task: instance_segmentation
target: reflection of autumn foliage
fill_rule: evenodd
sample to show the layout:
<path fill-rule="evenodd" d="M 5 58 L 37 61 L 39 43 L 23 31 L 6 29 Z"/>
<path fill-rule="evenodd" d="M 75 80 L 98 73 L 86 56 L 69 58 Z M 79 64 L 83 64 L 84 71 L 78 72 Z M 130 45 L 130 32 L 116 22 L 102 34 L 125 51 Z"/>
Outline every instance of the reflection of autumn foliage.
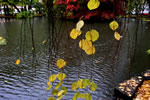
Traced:
<path fill-rule="evenodd" d="M 74 19 L 76 18 L 78 19 L 82 17 L 85 19 L 90 19 L 91 17 L 95 17 L 101 19 L 109 19 L 114 18 L 119 15 L 123 15 L 125 11 L 125 1 L 127 0 L 100 0 L 100 7 L 95 10 L 91 10 L 91 11 L 87 8 L 87 4 L 89 0 L 57 0 L 56 2 L 56 6 L 62 9 L 63 9 L 63 14 L 68 18 Z"/>

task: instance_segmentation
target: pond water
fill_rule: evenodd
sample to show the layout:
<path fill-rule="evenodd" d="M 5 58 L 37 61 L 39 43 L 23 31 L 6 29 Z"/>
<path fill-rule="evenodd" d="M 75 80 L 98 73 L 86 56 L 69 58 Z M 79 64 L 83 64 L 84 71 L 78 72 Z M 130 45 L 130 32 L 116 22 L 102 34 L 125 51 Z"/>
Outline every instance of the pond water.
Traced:
<path fill-rule="evenodd" d="M 76 23 L 71 21 L 64 21 L 58 20 L 55 27 L 56 31 L 55 34 L 49 35 L 47 19 L 44 17 L 40 18 L 36 18 L 31 20 L 33 22 L 33 35 L 32 30 L 29 20 L 16 20 L 8 22 L 0 22 L 0 35 L 7 39 L 7 46 L 0 46 L 0 100 L 47 100 L 49 96 L 52 96 L 51 91 L 46 91 L 48 79 L 51 74 L 56 74 L 59 72 L 64 72 L 67 76 L 63 84 L 64 86 L 68 88 L 68 92 L 62 100 L 71 100 L 76 91 L 72 91 L 71 86 L 72 82 L 76 81 L 79 79 L 83 79 L 87 78 L 98 84 L 98 88 L 95 92 L 91 92 L 87 89 L 81 89 L 77 91 L 85 93 L 90 92 L 92 95 L 92 100 L 110 100 L 113 96 L 113 91 L 114 87 L 116 87 L 118 83 L 149 68 L 150 68 L 150 64 L 149 57 L 146 53 L 146 50 L 150 48 L 150 24 L 146 22 L 138 24 L 140 25 L 136 29 L 137 21 L 133 19 L 129 20 L 128 33 L 124 38 L 124 41 L 122 41 L 123 46 L 120 46 L 120 50 L 118 51 L 119 42 L 115 40 L 113 36 L 113 32 L 109 28 L 109 23 L 100 22 L 94 23 L 86 23 L 83 29 L 83 33 L 78 39 L 74 40 L 69 37 L 69 34 L 72 28 L 74 28 Z M 94 44 L 96 51 L 95 55 L 89 56 L 84 53 L 79 47 L 78 44 L 80 39 L 85 37 L 85 32 L 91 29 L 96 29 L 100 34 L 100 38 Z M 129 61 L 131 58 L 129 55 L 132 50 L 133 50 L 134 36 L 137 29 L 138 29 L 137 36 L 139 45 L 135 48 L 137 48 L 134 58 L 134 60 L 129 66 Z M 56 59 L 63 58 L 67 62 L 67 66 L 61 70 L 56 67 Z M 18 65 L 14 64 L 19 57 L 21 59 L 21 63 Z M 125 23 L 124 19 L 119 20 L 119 22 Z M 41 42 L 45 40 L 47 42 L 44 44 Z M 58 83 L 57 80 L 54 85 Z M 53 38 L 49 37 L 53 35 Z M 116 61 L 115 58 L 119 58 Z M 115 54 L 118 53 L 118 56 Z"/>

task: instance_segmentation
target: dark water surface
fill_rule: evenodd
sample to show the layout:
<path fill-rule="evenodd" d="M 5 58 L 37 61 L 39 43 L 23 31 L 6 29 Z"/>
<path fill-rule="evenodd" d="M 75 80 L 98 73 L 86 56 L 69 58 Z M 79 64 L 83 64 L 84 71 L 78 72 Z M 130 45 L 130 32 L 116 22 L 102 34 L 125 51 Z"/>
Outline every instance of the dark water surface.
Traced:
<path fill-rule="evenodd" d="M 137 23 L 134 19 L 130 20 L 128 29 L 128 33 L 125 37 L 123 43 L 120 50 L 119 57 L 115 57 L 117 50 L 119 42 L 116 41 L 113 36 L 113 32 L 109 28 L 109 23 L 95 23 L 85 24 L 82 36 L 75 40 L 71 39 L 69 36 L 71 29 L 75 27 L 75 23 L 67 21 L 56 21 L 56 29 L 57 31 L 54 36 L 57 36 L 53 40 L 55 41 L 55 45 L 49 46 L 53 41 L 49 39 L 49 35 L 48 28 L 47 19 L 43 17 L 44 18 L 34 18 L 34 30 L 33 39 L 30 28 L 29 20 L 18 20 L 4 23 L 0 23 L 0 35 L 6 38 L 8 43 L 6 46 L 0 46 L 0 100 L 47 100 L 50 95 L 51 97 L 51 91 L 47 92 L 46 90 L 47 86 L 48 78 L 52 73 L 56 74 L 59 72 L 64 71 L 67 76 L 63 84 L 64 86 L 68 88 L 68 92 L 66 96 L 61 100 L 71 100 L 76 91 L 71 91 L 71 84 L 79 79 L 83 78 L 83 79 L 87 78 L 97 83 L 98 88 L 95 92 L 91 92 L 92 96 L 92 100 L 108 100 L 112 98 L 113 92 L 114 87 L 116 87 L 118 83 L 149 68 L 150 68 L 150 56 L 146 55 L 146 50 L 150 48 L 150 23 L 144 22 L 139 24 L 138 29 L 138 40 L 139 44 L 137 48 L 133 63 L 129 65 L 130 55 L 129 57 L 129 52 L 133 50 L 132 45 L 134 44 L 133 39 L 134 34 L 137 29 L 136 27 Z M 96 51 L 95 55 L 91 56 L 86 55 L 79 47 L 78 44 L 80 39 L 85 37 L 85 32 L 90 29 L 96 29 L 100 34 L 100 38 L 94 44 Z M 62 58 L 67 62 L 67 66 L 62 70 L 58 69 L 55 64 L 57 59 Z M 16 59 L 21 58 L 21 63 L 18 65 L 15 64 Z M 83 89 L 78 91 L 85 93 L 90 92 L 88 89 Z M 45 40 L 48 41 L 44 44 L 41 42 Z M 54 85 L 58 83 L 59 82 L 54 82 Z M 50 50 L 52 55 L 50 55 L 49 50 Z M 118 58 L 117 61 L 113 58 Z M 125 21 L 121 20 L 123 23 Z M 34 45 L 35 47 L 33 51 Z"/>

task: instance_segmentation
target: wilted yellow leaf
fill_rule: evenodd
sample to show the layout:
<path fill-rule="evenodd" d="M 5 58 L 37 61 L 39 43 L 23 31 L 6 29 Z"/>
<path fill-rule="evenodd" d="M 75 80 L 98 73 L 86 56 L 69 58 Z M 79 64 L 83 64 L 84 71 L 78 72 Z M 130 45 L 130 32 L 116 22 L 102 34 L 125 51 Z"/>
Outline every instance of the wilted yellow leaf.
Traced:
<path fill-rule="evenodd" d="M 66 61 L 62 60 L 64 59 L 60 59 L 58 60 L 57 60 L 56 64 L 59 69 L 63 68 L 66 64 Z"/>
<path fill-rule="evenodd" d="M 89 0 L 88 4 L 87 5 L 89 9 L 89 10 L 93 10 L 99 7 L 100 3 L 100 1 L 98 0 Z"/>
<path fill-rule="evenodd" d="M 70 36 L 72 39 L 76 39 L 79 35 L 81 35 L 82 32 L 81 31 L 76 29 L 72 29 L 71 33 L 70 31 Z"/>
<path fill-rule="evenodd" d="M 77 24 L 76 25 L 76 30 L 80 31 L 80 30 L 84 25 L 84 21 L 83 20 L 79 20 Z"/>
<path fill-rule="evenodd" d="M 109 26 L 113 31 L 117 29 L 119 26 L 119 25 L 116 21 L 112 21 L 109 25 Z"/>
<path fill-rule="evenodd" d="M 87 40 L 90 40 L 94 42 L 99 38 L 99 32 L 98 32 L 95 30 L 90 30 L 92 31 L 88 31 L 85 36 Z"/>
<path fill-rule="evenodd" d="M 17 66 L 19 63 L 20 65 L 20 61 L 22 60 L 18 59 L 16 61 Z"/>
<path fill-rule="evenodd" d="M 120 40 L 121 37 L 119 33 L 117 31 L 116 33 L 115 31 L 114 36 L 116 40 Z"/>

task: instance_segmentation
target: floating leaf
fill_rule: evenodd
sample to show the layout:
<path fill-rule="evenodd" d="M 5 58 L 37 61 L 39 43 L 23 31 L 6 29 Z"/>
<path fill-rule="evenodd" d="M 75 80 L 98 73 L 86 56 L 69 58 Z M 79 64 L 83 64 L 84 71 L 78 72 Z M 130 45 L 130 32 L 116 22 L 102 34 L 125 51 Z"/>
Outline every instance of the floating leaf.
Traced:
<path fill-rule="evenodd" d="M 86 40 L 82 39 L 81 41 L 80 39 L 79 46 L 81 48 L 89 55 L 95 54 L 95 47 L 93 46 L 91 41 L 90 40 Z"/>
<path fill-rule="evenodd" d="M 48 100 L 55 100 L 55 98 L 53 97 L 49 97 Z"/>
<path fill-rule="evenodd" d="M 88 79 L 84 79 L 83 82 L 82 88 L 84 88 L 90 85 L 90 80 Z"/>
<path fill-rule="evenodd" d="M 34 47 L 32 47 L 32 52 L 34 49 Z"/>
<path fill-rule="evenodd" d="M 56 74 L 52 74 L 49 78 L 49 81 L 52 82 L 56 80 L 57 76 Z"/>
<path fill-rule="evenodd" d="M 57 89 L 64 83 L 62 82 L 58 83 L 55 87 L 55 89 Z"/>
<path fill-rule="evenodd" d="M 98 0 L 89 0 L 88 4 L 87 5 L 89 9 L 89 10 L 93 10 L 99 7 L 100 3 L 100 1 Z"/>
<path fill-rule="evenodd" d="M 65 79 L 66 75 L 65 73 L 58 73 L 58 76 L 57 77 L 59 81 L 63 81 Z"/>
<path fill-rule="evenodd" d="M 86 94 L 85 93 L 81 93 L 77 95 L 78 98 L 82 98 L 85 99 L 86 98 Z"/>
<path fill-rule="evenodd" d="M 95 92 L 97 88 L 97 84 L 95 82 L 91 82 L 90 86 L 90 90 L 94 92 L 94 90 Z"/>
<path fill-rule="evenodd" d="M 7 83 L 9 81 L 6 80 L 3 82 Z"/>
<path fill-rule="evenodd" d="M 114 35 L 115 39 L 119 41 L 121 37 L 119 33 L 117 32 L 115 32 Z"/>
<path fill-rule="evenodd" d="M 17 65 L 19 65 L 21 60 L 19 59 L 17 59 L 16 62 Z"/>
<path fill-rule="evenodd" d="M 84 50 L 85 50 L 89 49 L 92 45 L 92 42 L 91 41 L 82 39 L 81 41 L 80 39 L 79 46 L 80 48 Z"/>
<path fill-rule="evenodd" d="M 79 20 L 77 24 L 76 25 L 76 30 L 80 31 L 80 30 L 84 25 L 84 21 L 83 20 Z"/>
<path fill-rule="evenodd" d="M 5 39 L 2 37 L 0 37 L 0 45 L 6 45 L 7 44 L 6 39 Z"/>
<path fill-rule="evenodd" d="M 95 47 L 93 46 L 91 47 L 89 47 L 89 48 L 84 51 L 89 55 L 95 54 Z"/>
<path fill-rule="evenodd" d="M 59 100 L 65 96 L 66 95 L 62 95 L 60 96 L 55 100 Z"/>
<path fill-rule="evenodd" d="M 50 90 L 51 86 L 50 84 L 46 90 L 48 90 L 46 91 Z"/>
<path fill-rule="evenodd" d="M 48 81 L 48 87 L 50 85 L 51 81 Z"/>
<path fill-rule="evenodd" d="M 146 51 L 148 55 L 149 53 L 150 55 L 150 49 L 149 49 Z"/>
<path fill-rule="evenodd" d="M 64 90 L 64 94 L 65 96 L 67 92 L 67 88 L 63 86 L 62 86 L 61 90 Z"/>
<path fill-rule="evenodd" d="M 76 39 L 79 35 L 81 35 L 82 32 L 81 31 L 76 29 L 72 29 L 71 33 L 70 31 L 70 36 L 72 39 Z"/>
<path fill-rule="evenodd" d="M 76 90 L 78 87 L 78 86 L 77 82 L 73 82 L 72 85 L 72 90 Z"/>
<path fill-rule="evenodd" d="M 59 91 L 56 89 L 55 88 L 52 92 L 52 95 L 55 96 L 57 95 Z"/>
<path fill-rule="evenodd" d="M 119 25 L 116 21 L 112 21 L 109 25 L 109 26 L 113 31 L 117 29 L 119 26 Z"/>
<path fill-rule="evenodd" d="M 58 59 L 60 60 L 57 60 L 56 64 L 59 69 L 64 68 L 62 67 L 66 66 L 66 62 L 62 59 Z"/>
<path fill-rule="evenodd" d="M 83 79 L 81 79 L 77 81 L 77 86 L 80 88 L 82 88 L 82 85 Z"/>
<path fill-rule="evenodd" d="M 92 97 L 90 93 L 87 93 L 86 96 L 86 98 L 84 99 L 88 100 L 92 100 Z"/>
<path fill-rule="evenodd" d="M 94 42 L 99 38 L 99 32 L 98 32 L 95 30 L 90 30 L 92 31 L 88 31 L 85 36 L 86 38 L 86 40 L 90 40 Z"/>
<path fill-rule="evenodd" d="M 57 95 L 57 96 L 61 96 L 65 91 L 64 90 L 60 90 Z"/>
<path fill-rule="evenodd" d="M 77 93 L 75 93 L 72 99 L 73 100 L 77 100 L 77 99 L 80 94 L 78 91 Z"/>
<path fill-rule="evenodd" d="M 46 40 L 42 41 L 43 44 L 47 43 L 46 42 Z"/>

